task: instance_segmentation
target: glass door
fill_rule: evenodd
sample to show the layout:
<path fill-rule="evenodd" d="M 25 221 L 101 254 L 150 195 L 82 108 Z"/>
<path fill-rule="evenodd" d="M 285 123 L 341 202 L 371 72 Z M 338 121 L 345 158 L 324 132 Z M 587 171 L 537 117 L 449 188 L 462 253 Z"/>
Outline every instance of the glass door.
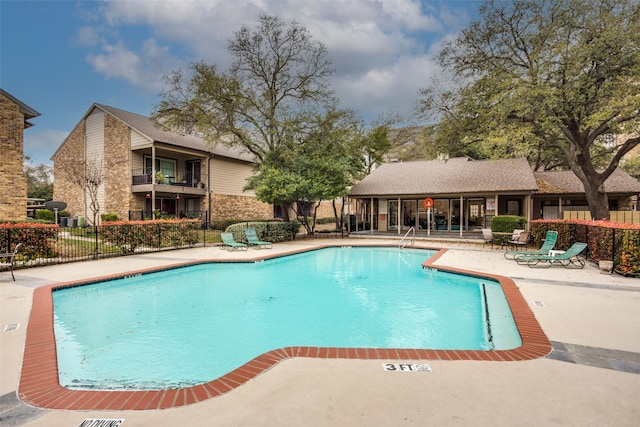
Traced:
<path fill-rule="evenodd" d="M 417 207 L 417 200 L 403 200 L 402 203 L 403 227 L 403 230 L 407 230 L 411 227 L 417 227 L 418 214 Z"/>
<path fill-rule="evenodd" d="M 397 200 L 390 200 L 388 203 L 388 229 L 392 229 L 397 230 L 398 224 L 398 204 Z"/>
<path fill-rule="evenodd" d="M 194 161 L 186 161 L 186 174 L 185 178 L 188 186 L 193 187 L 197 187 L 201 181 L 201 163 L 199 159 Z"/>
<path fill-rule="evenodd" d="M 460 211 L 461 213 L 460 204 L 460 199 L 451 199 L 450 217 L 451 221 L 450 229 L 456 231 L 460 230 L 461 222 L 460 224 L 461 218 Z"/>
<path fill-rule="evenodd" d="M 484 199 L 468 199 L 468 209 L 467 214 L 469 229 L 475 229 L 488 228 L 484 226 Z"/>
<path fill-rule="evenodd" d="M 449 224 L 449 199 L 434 199 L 433 218 L 434 222 L 433 229 L 436 230 L 448 230 Z"/>

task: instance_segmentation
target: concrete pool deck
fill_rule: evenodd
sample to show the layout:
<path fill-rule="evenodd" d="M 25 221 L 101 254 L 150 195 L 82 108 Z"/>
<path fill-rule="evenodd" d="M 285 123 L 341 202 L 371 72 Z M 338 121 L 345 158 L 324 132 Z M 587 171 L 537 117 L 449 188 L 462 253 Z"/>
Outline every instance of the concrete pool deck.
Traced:
<path fill-rule="evenodd" d="M 429 364 L 433 372 L 387 372 L 382 369 L 382 360 L 296 358 L 284 360 L 269 370 L 226 394 L 195 404 L 172 409 L 137 411 L 75 411 L 32 408 L 17 399 L 16 391 L 19 381 L 27 327 L 34 289 L 50 284 L 203 259 L 237 259 L 300 249 L 325 244 L 393 243 L 392 240 L 350 238 L 343 240 L 306 240 L 277 244 L 270 250 L 229 253 L 214 246 L 20 270 L 16 271 L 15 284 L 8 272 L 0 272 L 1 365 L 0 370 L 0 425 L 75 426 L 90 418 L 124 419 L 123 426 L 167 425 L 186 424 L 193 426 L 237 426 L 336 425 L 340 426 L 401 425 L 636 425 L 640 415 L 637 399 L 640 386 L 640 280 L 602 274 L 590 263 L 582 271 L 559 268 L 532 269 L 504 259 L 501 250 L 470 243 L 418 241 L 416 246 L 442 247 L 449 249 L 435 264 L 511 277 L 555 348 L 550 356 L 527 361 L 509 362 L 419 360 L 412 362 Z M 4 331 L 7 325 L 19 325 L 17 330 Z"/>

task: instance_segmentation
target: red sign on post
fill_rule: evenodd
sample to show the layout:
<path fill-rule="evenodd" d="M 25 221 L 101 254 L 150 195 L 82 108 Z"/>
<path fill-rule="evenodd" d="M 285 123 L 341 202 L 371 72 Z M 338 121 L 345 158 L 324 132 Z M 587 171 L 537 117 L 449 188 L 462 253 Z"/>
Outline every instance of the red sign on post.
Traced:
<path fill-rule="evenodd" d="M 423 200 L 423 204 L 425 208 L 429 208 L 433 207 L 434 203 L 433 199 L 428 197 Z"/>

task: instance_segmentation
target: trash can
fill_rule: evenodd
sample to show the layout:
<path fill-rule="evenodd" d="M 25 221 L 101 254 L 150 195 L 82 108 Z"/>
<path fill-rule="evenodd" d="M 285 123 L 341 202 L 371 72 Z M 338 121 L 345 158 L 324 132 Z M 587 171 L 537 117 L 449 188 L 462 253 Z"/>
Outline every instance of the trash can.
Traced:
<path fill-rule="evenodd" d="M 61 227 L 59 228 L 64 228 L 68 227 L 68 223 L 69 217 L 61 217 L 59 226 Z"/>
<path fill-rule="evenodd" d="M 67 222 L 67 226 L 70 228 L 75 228 L 76 226 L 76 219 L 74 218 L 68 218 Z"/>
<path fill-rule="evenodd" d="M 83 216 L 78 216 L 77 221 L 77 226 L 80 227 L 84 227 L 85 223 L 85 220 Z"/>

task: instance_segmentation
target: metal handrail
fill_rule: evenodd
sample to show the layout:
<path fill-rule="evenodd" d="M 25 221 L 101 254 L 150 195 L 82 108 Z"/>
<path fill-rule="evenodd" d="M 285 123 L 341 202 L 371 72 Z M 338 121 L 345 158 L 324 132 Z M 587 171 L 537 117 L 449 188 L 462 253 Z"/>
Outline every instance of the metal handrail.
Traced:
<path fill-rule="evenodd" d="M 410 243 L 413 245 L 415 242 L 415 227 L 411 226 L 409 229 L 405 234 L 401 240 L 398 247 L 402 248 L 406 247 L 406 245 Z M 412 233 L 412 237 L 411 240 L 403 244 L 403 243 L 410 233 Z"/>

